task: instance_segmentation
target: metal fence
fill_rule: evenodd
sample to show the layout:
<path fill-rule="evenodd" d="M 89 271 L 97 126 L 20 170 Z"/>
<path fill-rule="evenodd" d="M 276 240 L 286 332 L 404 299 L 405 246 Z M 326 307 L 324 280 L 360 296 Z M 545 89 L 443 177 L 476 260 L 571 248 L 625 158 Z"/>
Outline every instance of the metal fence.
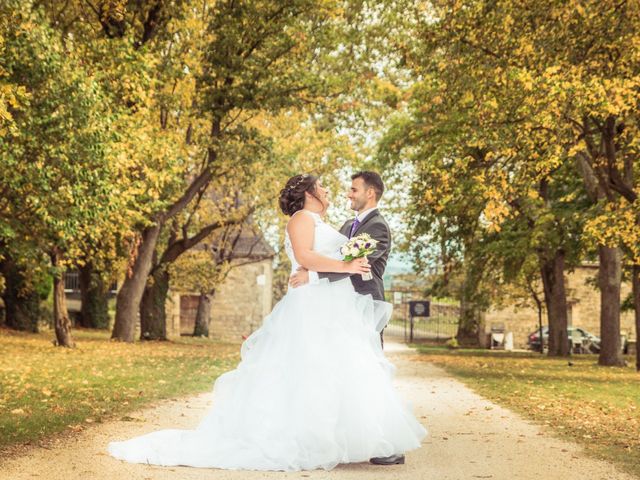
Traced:
<path fill-rule="evenodd" d="M 64 273 L 64 279 L 65 291 L 69 293 L 80 292 L 80 287 L 79 272 L 75 271 L 69 271 Z M 110 284 L 109 289 L 109 293 L 113 294 L 117 292 L 117 282 L 114 281 Z"/>
<path fill-rule="evenodd" d="M 457 334 L 460 312 L 459 304 L 451 303 L 431 302 L 430 317 L 416 317 L 411 319 L 409 312 L 409 302 L 413 300 L 424 300 L 420 292 L 405 290 L 387 291 L 387 300 L 394 304 L 394 309 L 392 317 L 384 332 L 384 336 L 401 339 L 405 342 L 424 341 L 443 341 L 453 337 Z"/>

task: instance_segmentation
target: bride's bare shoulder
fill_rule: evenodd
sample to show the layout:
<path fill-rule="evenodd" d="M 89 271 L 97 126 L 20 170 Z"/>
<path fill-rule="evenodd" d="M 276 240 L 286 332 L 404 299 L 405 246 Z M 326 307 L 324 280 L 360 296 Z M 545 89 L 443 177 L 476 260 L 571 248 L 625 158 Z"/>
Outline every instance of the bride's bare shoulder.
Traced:
<path fill-rule="evenodd" d="M 304 210 L 299 210 L 293 214 L 288 221 L 286 229 L 290 234 L 301 229 L 306 229 L 314 225 L 314 220 L 312 216 L 307 214 Z"/>

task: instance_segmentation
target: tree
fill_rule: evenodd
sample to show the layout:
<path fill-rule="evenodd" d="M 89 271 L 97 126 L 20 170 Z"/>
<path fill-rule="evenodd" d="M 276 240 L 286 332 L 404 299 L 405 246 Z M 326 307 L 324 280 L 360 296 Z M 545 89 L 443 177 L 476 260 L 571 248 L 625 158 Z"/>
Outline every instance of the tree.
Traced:
<path fill-rule="evenodd" d="M 86 328 L 92 328 L 105 329 L 109 327 L 108 303 L 109 282 L 105 280 L 104 274 L 96 269 L 96 265 L 92 260 L 79 267 L 79 286 L 81 301 L 81 308 L 79 320 L 80 325 Z"/>
<path fill-rule="evenodd" d="M 50 279 L 45 276 L 41 270 L 35 275 L 33 270 L 29 273 L 23 265 L 28 262 L 22 261 L 20 265 L 5 251 L 3 259 L 0 263 L 0 273 L 5 281 L 2 296 L 5 313 L 5 325 L 11 329 L 38 332 L 38 323 L 40 319 L 41 311 L 40 302 L 46 298 L 50 290 Z"/>
<path fill-rule="evenodd" d="M 209 8 L 204 20 L 206 36 L 200 47 L 202 52 L 201 63 L 189 67 L 194 73 L 195 80 L 194 111 L 201 126 L 186 130 L 189 141 L 199 145 L 205 154 L 199 169 L 180 196 L 152 215 L 152 224 L 143 231 L 131 276 L 126 278 L 119 293 L 113 337 L 131 341 L 136 312 L 151 265 L 151 261 L 162 227 L 186 207 L 212 180 L 228 171 L 235 158 L 225 149 L 241 140 L 250 141 L 254 136 L 244 123 L 253 115 L 261 111 L 276 111 L 298 103 L 308 102 L 316 96 L 327 92 L 321 73 L 309 61 L 327 53 L 322 50 L 335 41 L 328 35 L 333 27 L 330 20 L 331 8 L 310 1 L 281 3 L 251 4 L 232 2 L 217 2 Z M 248 23 L 256 27 L 249 32 L 245 27 Z M 205 129 L 201 128 L 205 121 L 210 125 Z"/>
<path fill-rule="evenodd" d="M 635 135 L 621 135 L 619 129 L 608 127 L 606 119 L 613 114 L 625 117 L 626 126 L 637 102 L 635 49 L 627 47 L 637 41 L 638 6 L 627 2 L 582 2 L 576 3 L 540 2 L 501 2 L 477 1 L 464 3 L 444 0 L 433 3 L 433 10 L 413 23 L 423 42 L 403 46 L 407 61 L 424 79 L 415 90 L 417 94 L 436 91 L 427 97 L 436 105 L 447 105 L 449 111 L 423 104 L 425 116 L 432 115 L 422 133 L 457 136 L 466 146 L 488 150 L 493 157 L 492 166 L 501 163 L 507 168 L 496 168 L 487 175 L 487 208 L 483 213 L 489 224 L 499 226 L 518 210 L 512 201 L 544 181 L 552 185 L 559 167 L 565 164 L 579 167 L 575 172 L 584 176 L 583 189 L 591 193 L 593 186 L 601 188 L 608 183 L 617 185 L 609 198 L 604 190 L 596 199 L 595 208 L 575 208 L 589 221 L 584 231 L 592 236 L 593 215 L 607 203 L 614 204 L 625 189 L 619 182 L 620 172 L 627 171 L 622 153 L 605 156 L 603 151 L 590 156 L 590 168 L 601 175 L 598 184 L 579 155 L 589 144 L 607 146 L 609 155 L 613 153 L 611 140 L 625 146 Z M 619 300 L 615 249 L 619 242 L 604 242 L 602 234 L 598 239 L 601 262 L 601 328 L 606 346 L 600 356 L 600 364 L 617 365 L 622 362 L 618 347 L 619 327 Z"/>
<path fill-rule="evenodd" d="M 182 225 L 178 225 L 178 217 L 174 223 L 165 242 L 159 242 L 158 249 L 154 255 L 152 270 L 144 292 L 140 308 L 141 330 L 141 340 L 167 340 L 165 306 L 170 285 L 171 267 L 180 257 L 203 242 L 246 222 L 251 210 L 238 205 L 237 200 L 224 196 L 214 197 L 206 213 L 201 204 L 206 203 L 200 195 L 191 212 L 187 212 Z M 209 262 L 198 266 L 198 272 L 211 265 L 209 274 L 217 285 L 217 267 L 233 258 L 227 258 L 228 254 L 216 253 L 213 265 Z M 205 287 L 201 285 L 194 290 L 208 292 L 216 287 Z M 210 283 L 201 276 L 194 275 L 193 279 L 199 278 L 206 286 Z M 193 219 L 197 214 L 198 220 Z M 189 284 L 194 285 L 192 280 Z"/>
<path fill-rule="evenodd" d="M 114 206 L 110 165 L 108 125 L 100 90 L 72 52 L 66 51 L 39 11 L 31 11 L 31 5 L 10 3 L 11 26 L 4 36 L 4 65 L 8 80 L 19 85 L 26 101 L 19 108 L 8 110 L 16 124 L 3 138 L 0 155 L 6 175 L 2 178 L 2 188 L 9 200 L 3 210 L 5 224 L 4 243 L 11 243 L 11 239 L 20 238 L 20 242 L 13 241 L 13 246 L 25 245 L 48 257 L 54 288 L 54 321 L 57 343 L 62 346 L 74 346 L 65 301 L 62 275 L 67 265 L 79 258 L 90 237 L 89 224 L 98 231 Z"/>

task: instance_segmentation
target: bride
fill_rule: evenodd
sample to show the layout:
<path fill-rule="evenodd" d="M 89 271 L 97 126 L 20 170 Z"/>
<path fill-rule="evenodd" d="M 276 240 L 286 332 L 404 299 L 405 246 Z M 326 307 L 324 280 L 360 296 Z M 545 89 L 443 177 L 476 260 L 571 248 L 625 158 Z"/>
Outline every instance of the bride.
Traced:
<path fill-rule="evenodd" d="M 318 284 L 291 288 L 265 319 L 262 326 L 247 338 L 241 348 L 241 361 L 236 369 L 221 375 L 214 384 L 212 407 L 195 430 L 162 430 L 121 442 L 111 442 L 107 448 L 112 456 L 130 462 L 169 466 L 176 465 L 233 469 L 290 471 L 322 468 L 328 470 L 341 463 L 362 462 L 374 457 L 385 457 L 418 448 L 426 431 L 399 397 L 392 385 L 394 366 L 383 356 L 379 333 L 388 320 L 388 309 L 372 300 L 371 296 L 357 294 L 348 277 L 335 283 L 324 279 Z M 298 175 L 291 178 L 281 192 L 279 203 L 283 212 L 290 216 L 285 235 L 285 248 L 294 272 L 301 265 L 310 270 L 324 272 L 366 273 L 370 270 L 366 258 L 343 262 L 338 251 L 347 238 L 322 221 L 322 217 L 328 206 L 326 192 L 317 178 L 311 175 Z"/>

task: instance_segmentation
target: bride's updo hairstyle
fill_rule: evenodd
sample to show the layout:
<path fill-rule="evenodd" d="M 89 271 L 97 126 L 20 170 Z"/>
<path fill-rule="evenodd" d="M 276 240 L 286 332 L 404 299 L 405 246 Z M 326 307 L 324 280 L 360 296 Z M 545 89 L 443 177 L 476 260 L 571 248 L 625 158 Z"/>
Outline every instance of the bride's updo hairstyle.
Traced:
<path fill-rule="evenodd" d="M 290 216 L 304 207 L 305 199 L 305 192 L 309 192 L 313 196 L 317 198 L 315 192 L 316 188 L 316 184 L 318 177 L 308 174 L 292 176 L 287 182 L 285 186 L 280 192 L 279 205 L 284 214 Z"/>

